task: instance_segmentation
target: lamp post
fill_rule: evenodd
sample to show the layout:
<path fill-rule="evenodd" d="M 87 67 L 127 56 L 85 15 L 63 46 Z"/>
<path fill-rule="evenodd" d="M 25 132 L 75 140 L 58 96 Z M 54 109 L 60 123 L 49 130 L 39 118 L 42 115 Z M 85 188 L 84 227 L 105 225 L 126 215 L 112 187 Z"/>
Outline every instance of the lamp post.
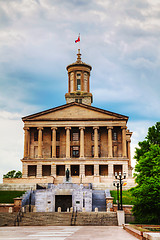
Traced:
<path fill-rule="evenodd" d="M 115 181 L 113 181 L 113 186 L 116 186 L 117 188 L 117 200 L 118 210 L 120 210 L 119 201 L 119 182 Z"/>
<path fill-rule="evenodd" d="M 113 185 L 117 187 L 117 196 L 118 206 L 118 210 L 123 210 L 122 199 L 122 190 L 123 180 L 126 179 L 126 174 L 124 171 L 123 178 L 121 173 L 120 171 L 118 176 L 116 171 L 115 173 L 115 179 L 118 181 L 113 181 Z M 119 186 L 120 188 L 120 207 L 119 204 Z"/>

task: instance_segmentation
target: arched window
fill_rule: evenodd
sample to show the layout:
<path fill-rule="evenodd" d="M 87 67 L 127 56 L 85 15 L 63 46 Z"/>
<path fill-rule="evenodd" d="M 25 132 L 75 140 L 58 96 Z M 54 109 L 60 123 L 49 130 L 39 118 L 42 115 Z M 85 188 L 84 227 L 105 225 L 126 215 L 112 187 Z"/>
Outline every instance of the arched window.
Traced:
<path fill-rule="evenodd" d="M 77 90 L 81 90 L 81 73 L 78 72 L 76 76 L 77 82 Z"/>

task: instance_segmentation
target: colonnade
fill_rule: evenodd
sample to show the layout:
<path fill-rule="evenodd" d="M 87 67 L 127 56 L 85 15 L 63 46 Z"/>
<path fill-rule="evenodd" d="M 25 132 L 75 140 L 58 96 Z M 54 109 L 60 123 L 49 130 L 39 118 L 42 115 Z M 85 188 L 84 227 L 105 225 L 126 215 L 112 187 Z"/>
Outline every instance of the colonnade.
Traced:
<path fill-rule="evenodd" d="M 28 158 L 29 156 L 30 136 L 28 127 L 24 127 L 24 158 Z M 127 152 L 128 150 L 128 154 L 130 154 L 130 142 L 128 142 L 128 149 L 127 149 L 126 140 L 126 127 L 121 127 L 122 131 L 122 157 L 127 157 Z M 66 133 L 66 157 L 68 160 L 71 156 L 70 151 L 70 134 L 71 128 L 72 127 L 69 126 L 65 127 Z M 108 132 L 108 157 L 111 158 L 113 157 L 112 144 L 112 131 L 113 127 L 112 126 L 108 126 L 107 128 Z M 94 158 L 98 158 L 98 132 L 99 128 L 100 127 L 97 126 L 93 127 L 94 133 Z M 80 128 L 79 126 L 80 134 L 80 158 L 84 158 L 84 133 L 85 127 L 81 126 Z M 52 133 L 52 158 L 56 158 L 56 135 L 57 127 L 51 127 Z M 37 128 L 38 132 L 38 158 L 42 158 L 42 135 L 43 127 L 39 127 Z"/>

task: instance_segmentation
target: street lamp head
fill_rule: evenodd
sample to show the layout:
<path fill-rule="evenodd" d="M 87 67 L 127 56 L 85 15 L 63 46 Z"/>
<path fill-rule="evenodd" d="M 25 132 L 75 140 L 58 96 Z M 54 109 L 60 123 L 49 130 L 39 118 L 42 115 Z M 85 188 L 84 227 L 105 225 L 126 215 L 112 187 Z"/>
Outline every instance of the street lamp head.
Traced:
<path fill-rule="evenodd" d="M 113 186 L 115 186 L 115 181 L 113 181 Z"/>
<path fill-rule="evenodd" d="M 117 172 L 115 172 L 115 177 L 117 180 Z"/>
<path fill-rule="evenodd" d="M 126 173 L 124 171 L 124 180 L 126 177 Z"/>
<path fill-rule="evenodd" d="M 121 176 L 121 172 L 119 172 L 119 176 Z"/>

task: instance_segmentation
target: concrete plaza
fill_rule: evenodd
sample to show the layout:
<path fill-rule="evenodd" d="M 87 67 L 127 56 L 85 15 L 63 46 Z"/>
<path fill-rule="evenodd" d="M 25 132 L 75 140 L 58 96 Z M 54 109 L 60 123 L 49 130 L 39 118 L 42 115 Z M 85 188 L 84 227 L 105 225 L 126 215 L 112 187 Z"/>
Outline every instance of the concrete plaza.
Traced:
<path fill-rule="evenodd" d="M 33 226 L 30 226 L 26 227 L 1 227 L 0 230 L 0 240 L 54 240 L 71 240 L 75 239 L 80 240 L 95 240 L 93 239 L 100 240 L 134 240 L 138 239 L 134 237 L 125 231 L 122 227 L 112 226 Z"/>

